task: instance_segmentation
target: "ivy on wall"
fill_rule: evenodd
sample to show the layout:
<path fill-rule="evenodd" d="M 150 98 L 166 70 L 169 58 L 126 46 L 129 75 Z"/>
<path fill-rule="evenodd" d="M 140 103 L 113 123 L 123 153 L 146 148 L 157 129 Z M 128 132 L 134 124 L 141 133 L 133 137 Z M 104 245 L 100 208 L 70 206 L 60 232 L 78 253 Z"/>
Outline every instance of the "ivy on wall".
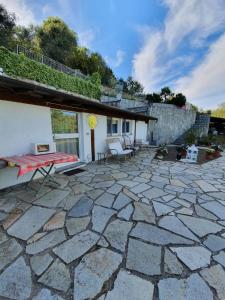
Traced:
<path fill-rule="evenodd" d="M 16 76 L 36 81 L 56 88 L 61 89 L 83 95 L 92 98 L 99 99 L 101 94 L 99 82 L 94 80 L 90 77 L 90 80 L 84 80 L 80 78 L 72 76 L 66 74 L 51 68 L 46 65 L 37 62 L 29 59 L 22 54 L 18 55 L 14 53 L 3 47 L 0 47 L 0 66 L 5 74 L 15 77 Z"/>

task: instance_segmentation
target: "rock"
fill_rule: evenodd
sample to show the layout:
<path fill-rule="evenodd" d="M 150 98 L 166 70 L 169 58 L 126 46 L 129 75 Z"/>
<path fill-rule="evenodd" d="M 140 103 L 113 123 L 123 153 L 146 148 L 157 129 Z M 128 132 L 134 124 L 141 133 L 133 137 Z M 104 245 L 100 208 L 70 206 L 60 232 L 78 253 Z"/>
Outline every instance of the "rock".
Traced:
<path fill-rule="evenodd" d="M 212 185 L 203 180 L 196 180 L 195 182 L 203 191 L 207 193 L 208 192 L 213 192 L 218 190 Z"/>
<path fill-rule="evenodd" d="M 120 192 L 113 205 L 113 208 L 119 210 L 131 202 L 131 199 L 126 195 L 122 192 Z"/>
<path fill-rule="evenodd" d="M 53 260 L 52 256 L 49 254 L 47 253 L 42 255 L 36 256 L 38 255 L 30 257 L 30 264 L 32 269 L 35 273 L 35 274 L 39 276 L 40 275 L 47 269 L 52 262 Z"/>
<path fill-rule="evenodd" d="M 0 229 L 0 245 L 5 242 L 5 241 L 9 239 L 5 233 Z"/>
<path fill-rule="evenodd" d="M 20 201 L 19 201 L 15 198 L 1 198 L 0 205 L 0 211 L 5 212 L 3 213 L 8 213 L 12 211 L 12 210 L 16 208 L 16 207 Z"/>
<path fill-rule="evenodd" d="M 74 195 L 74 193 L 72 192 L 66 196 L 63 201 L 63 209 L 67 211 L 71 210 L 74 205 L 79 201 L 82 196 L 82 194 L 80 195 Z"/>
<path fill-rule="evenodd" d="M 55 210 L 51 209 L 34 206 L 33 206 L 27 210 L 23 216 L 10 227 L 7 231 L 8 235 L 14 236 L 23 240 L 27 240 L 28 239 L 37 232 L 38 232 L 40 228 L 44 225 L 55 212 Z"/>
<path fill-rule="evenodd" d="M 34 234 L 31 238 L 27 240 L 27 244 L 29 244 L 33 243 L 37 241 L 47 234 L 47 232 L 42 232 Z"/>
<path fill-rule="evenodd" d="M 218 262 L 219 263 L 224 267 L 225 267 L 225 252 L 224 251 L 220 251 L 219 254 L 213 256 L 214 261 Z"/>
<path fill-rule="evenodd" d="M 149 224 L 141 223 L 143 222 L 138 222 L 134 229 L 131 231 L 130 236 L 136 237 L 149 242 L 151 243 L 163 245 L 172 244 L 193 244 L 193 241 L 187 239 L 172 233 L 168 231 Z"/>
<path fill-rule="evenodd" d="M 215 289 L 219 299 L 225 299 L 225 272 L 221 266 L 219 265 L 215 265 L 200 271 L 200 273 L 202 276 L 208 283 L 211 287 Z M 204 299 L 203 297 L 202 299 Z"/>
<path fill-rule="evenodd" d="M 205 267 L 210 264 L 211 252 L 201 246 L 193 246 L 191 247 L 175 247 L 177 248 L 170 247 L 170 248 L 173 252 L 177 254 L 178 258 L 191 270 L 195 270 L 199 268 Z"/>
<path fill-rule="evenodd" d="M 109 245 L 109 244 L 103 236 L 101 236 L 101 237 L 97 244 L 99 246 L 107 248 Z"/>
<path fill-rule="evenodd" d="M 225 206 L 220 203 L 216 201 L 212 201 L 205 203 L 201 204 L 202 208 L 203 207 L 218 217 L 223 220 L 225 215 Z"/>
<path fill-rule="evenodd" d="M 153 298 L 154 286 L 151 282 L 148 281 L 136 276 L 131 274 L 124 270 L 121 270 L 118 275 L 115 281 L 113 290 L 108 292 L 106 296 L 105 300 L 113 300 L 117 299 L 130 300 L 150 300 Z"/>
<path fill-rule="evenodd" d="M 213 295 L 210 289 L 201 277 L 197 274 L 192 274 L 191 276 L 186 279 L 180 279 L 180 280 L 173 278 L 164 279 L 160 280 L 158 285 L 159 293 L 159 300 L 172 300 L 176 299 L 183 300 L 195 300 L 199 299 L 210 300 L 214 300 Z"/>
<path fill-rule="evenodd" d="M 43 196 L 34 202 L 35 204 L 51 208 L 62 207 L 64 206 L 60 204 L 66 197 L 70 192 L 70 190 L 53 189 L 53 190 L 47 193 Z"/>
<path fill-rule="evenodd" d="M 181 206 L 183 206 L 187 208 L 189 208 L 191 205 L 191 203 L 187 201 L 182 199 L 177 198 L 173 200 L 175 201 L 175 202 Z"/>
<path fill-rule="evenodd" d="M 87 217 L 77 218 L 73 218 L 67 219 L 66 223 L 66 227 L 69 235 L 74 235 L 83 231 L 87 229 L 89 223 L 91 218 L 89 216 Z"/>
<path fill-rule="evenodd" d="M 197 236 L 202 237 L 210 233 L 216 233 L 222 230 L 223 228 L 223 227 L 213 222 L 212 221 L 194 217 L 182 215 L 178 215 L 178 218 L 193 232 L 197 235 Z"/>
<path fill-rule="evenodd" d="M 162 218 L 161 218 L 159 222 L 159 226 L 164 228 L 168 230 L 178 234 L 192 240 L 199 242 L 199 239 L 189 230 L 183 224 L 176 216 L 166 216 Z"/>
<path fill-rule="evenodd" d="M 174 208 L 164 204 L 154 201 L 153 202 L 154 209 L 155 211 L 157 216 L 160 216 L 165 215 L 173 211 L 174 209 Z"/>
<path fill-rule="evenodd" d="M 33 243 L 26 246 L 26 253 L 31 254 L 36 254 L 45 250 L 49 248 L 51 248 L 62 242 L 66 240 L 66 237 L 64 232 L 62 229 L 58 229 L 60 230 L 53 231 L 43 237 L 37 241 Z"/>
<path fill-rule="evenodd" d="M 93 200 L 87 197 L 82 197 L 73 207 L 69 212 L 68 216 L 71 217 L 82 217 L 90 215 L 91 210 L 93 206 Z"/>
<path fill-rule="evenodd" d="M 225 201 L 225 196 L 224 192 L 211 192 L 207 194 L 207 196 L 215 198 L 221 200 Z M 206 200 L 208 200 L 207 198 Z"/>
<path fill-rule="evenodd" d="M 3 272 L 0 276 L 0 296 L 5 297 L 12 299 L 21 300 L 27 299 L 30 297 L 32 284 L 31 273 L 30 269 L 26 264 L 23 257 L 20 257 L 14 262 L 6 269 Z"/>
<path fill-rule="evenodd" d="M 195 209 L 197 215 L 201 217 L 213 220 L 217 220 L 217 217 L 205 209 L 198 205 L 194 205 Z"/>
<path fill-rule="evenodd" d="M 66 267 L 64 263 L 63 263 L 59 261 L 61 260 L 57 259 L 56 260 L 43 275 L 39 278 L 38 282 L 55 289 L 60 291 L 67 292 L 71 284 L 71 281 L 69 269 Z"/>
<path fill-rule="evenodd" d="M 133 212 L 133 208 L 132 204 L 130 204 L 128 205 L 120 211 L 117 215 L 118 217 L 124 219 L 128 221 Z"/>
<path fill-rule="evenodd" d="M 218 251 L 224 249 L 225 249 L 225 239 L 215 235 L 210 234 L 212 235 L 208 235 L 206 240 L 203 243 L 204 245 L 212 251 Z"/>
<path fill-rule="evenodd" d="M 105 227 L 109 220 L 116 212 L 115 210 L 110 209 L 95 205 L 92 211 L 92 230 L 102 233 Z"/>
<path fill-rule="evenodd" d="M 149 185 L 145 183 L 140 183 L 142 184 L 139 184 L 134 187 L 130 189 L 132 193 L 133 192 L 134 194 L 138 194 L 143 192 L 151 188 L 150 187 Z"/>
<path fill-rule="evenodd" d="M 36 296 L 32 297 L 32 300 L 62 300 L 64 299 L 56 294 L 54 294 L 49 290 L 45 288 L 46 289 L 41 289 L 39 293 Z"/>
<path fill-rule="evenodd" d="M 193 213 L 192 209 L 191 209 L 184 207 L 175 211 L 177 212 L 175 213 L 187 215 L 192 215 Z"/>
<path fill-rule="evenodd" d="M 114 179 L 113 181 L 109 180 L 111 181 L 105 181 L 99 182 L 95 184 L 95 188 L 107 188 L 111 187 L 114 183 Z"/>
<path fill-rule="evenodd" d="M 100 196 L 95 202 L 95 204 L 110 208 L 111 208 L 114 201 L 114 196 L 111 194 L 106 192 Z"/>
<path fill-rule="evenodd" d="M 48 231 L 62 228 L 63 226 L 64 228 L 64 225 L 66 213 L 62 211 L 60 212 L 55 215 L 45 224 L 43 229 L 46 231 Z"/>
<path fill-rule="evenodd" d="M 4 215 L 3 219 L 1 218 L 3 221 L 4 219 L 2 226 L 3 224 L 3 228 L 6 230 L 17 220 L 22 216 L 22 211 L 17 209 L 16 209 L 11 212 L 12 213 L 7 214 L 3 213 Z M 2 214 L 1 212 L 0 214 Z"/>
<path fill-rule="evenodd" d="M 99 238 L 99 235 L 89 230 L 80 233 L 76 235 L 72 238 L 66 241 L 57 247 L 53 249 L 53 252 L 58 256 L 65 262 L 68 264 L 69 263 L 80 257 L 90 249 L 96 244 Z"/>
<path fill-rule="evenodd" d="M 23 250 L 23 249 L 19 243 L 13 238 L 7 240 L 3 243 L 0 246 L 0 270 L 2 270 L 4 268 L 14 260 Z"/>
<path fill-rule="evenodd" d="M 79 264 L 75 269 L 74 274 L 75 272 L 74 279 L 74 300 L 80 300 L 91 299 L 95 297 L 101 291 L 104 284 L 112 275 L 118 268 L 122 261 L 122 256 L 119 254 L 105 248 L 101 248 L 84 256 Z"/>
<path fill-rule="evenodd" d="M 138 202 L 134 202 L 134 207 L 135 207 L 133 216 L 133 220 L 138 221 L 146 221 L 146 222 L 155 224 L 155 215 L 152 209 L 152 206 L 144 204 L 145 203 Z"/>
<path fill-rule="evenodd" d="M 166 273 L 171 274 L 175 274 L 179 275 L 182 274 L 183 270 L 183 266 L 182 265 L 178 260 L 174 254 L 172 253 L 167 249 L 165 249 L 164 264 L 164 269 Z"/>
<path fill-rule="evenodd" d="M 136 196 L 136 195 L 126 188 L 124 188 L 123 191 L 123 193 L 131 199 L 135 201 L 139 201 L 139 197 Z"/>
<path fill-rule="evenodd" d="M 161 273 L 160 267 L 161 261 L 161 247 L 157 246 L 150 245 L 140 241 L 130 238 L 129 240 L 128 249 L 128 253 L 127 257 L 126 268 L 137 271 L 144 274 L 149 275 L 160 275 Z"/>
<path fill-rule="evenodd" d="M 104 193 L 104 190 L 100 189 L 95 189 L 87 192 L 88 197 L 94 200 L 98 198 L 98 197 Z"/>
<path fill-rule="evenodd" d="M 168 193 L 165 193 L 162 189 L 155 187 L 152 188 L 142 193 L 146 198 L 151 199 L 157 198 L 160 197 L 164 196 Z"/>
<path fill-rule="evenodd" d="M 186 200 L 192 203 L 196 203 L 196 195 L 195 194 L 185 193 L 181 193 L 179 196 L 179 198 Z"/>
<path fill-rule="evenodd" d="M 116 220 L 110 223 L 107 227 L 104 233 L 104 235 L 107 239 L 111 246 L 121 251 L 124 251 L 127 241 L 128 234 L 130 231 L 132 227 L 132 222 L 129 222 L 116 219 Z"/>
<path fill-rule="evenodd" d="M 120 191 L 121 193 L 122 187 L 122 186 L 116 183 L 114 185 L 110 187 L 107 191 L 108 192 L 112 194 L 117 195 Z"/>

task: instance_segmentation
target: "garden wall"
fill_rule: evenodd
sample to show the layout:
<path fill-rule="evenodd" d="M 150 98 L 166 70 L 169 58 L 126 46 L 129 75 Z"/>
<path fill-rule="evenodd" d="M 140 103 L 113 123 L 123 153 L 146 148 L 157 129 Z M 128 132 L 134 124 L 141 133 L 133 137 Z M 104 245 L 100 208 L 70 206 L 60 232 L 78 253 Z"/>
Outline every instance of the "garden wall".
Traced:
<path fill-rule="evenodd" d="M 158 122 L 150 122 L 149 129 L 149 133 L 148 133 L 151 144 L 155 144 L 157 145 L 167 143 L 165 144 L 172 143 L 185 132 L 195 123 L 196 117 L 196 112 L 191 109 L 178 108 L 174 105 L 169 104 L 153 103 L 149 108 L 149 115 L 158 118 Z"/>

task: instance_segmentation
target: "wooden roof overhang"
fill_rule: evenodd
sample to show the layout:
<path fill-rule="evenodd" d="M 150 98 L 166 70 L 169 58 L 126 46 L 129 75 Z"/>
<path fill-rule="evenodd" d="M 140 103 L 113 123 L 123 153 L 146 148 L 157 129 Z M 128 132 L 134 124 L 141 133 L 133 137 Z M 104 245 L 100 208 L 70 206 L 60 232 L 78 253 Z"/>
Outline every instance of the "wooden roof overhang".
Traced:
<path fill-rule="evenodd" d="M 89 113 L 132 120 L 148 122 L 148 121 L 153 120 L 157 121 L 157 118 L 138 113 L 132 112 L 122 109 L 104 104 L 97 100 L 93 99 L 77 94 L 68 92 L 63 90 L 59 90 L 49 86 L 29 80 L 25 79 L 17 78 L 13 78 L 8 76 L 4 74 L 5 75 L 0 75 L 0 100 L 23 103 L 65 110 L 72 111 Z"/>

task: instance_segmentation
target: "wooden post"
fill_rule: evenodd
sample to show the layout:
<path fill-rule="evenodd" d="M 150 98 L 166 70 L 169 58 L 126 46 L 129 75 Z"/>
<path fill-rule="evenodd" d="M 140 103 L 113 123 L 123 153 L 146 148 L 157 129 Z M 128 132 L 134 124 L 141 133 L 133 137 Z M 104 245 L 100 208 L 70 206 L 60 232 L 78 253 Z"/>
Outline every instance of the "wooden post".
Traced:
<path fill-rule="evenodd" d="M 137 120 L 135 118 L 135 122 L 134 135 L 134 146 L 136 143 L 136 124 Z"/>
<path fill-rule="evenodd" d="M 91 149 L 92 157 L 92 161 L 95 161 L 95 134 L 94 129 L 91 129 Z"/>

